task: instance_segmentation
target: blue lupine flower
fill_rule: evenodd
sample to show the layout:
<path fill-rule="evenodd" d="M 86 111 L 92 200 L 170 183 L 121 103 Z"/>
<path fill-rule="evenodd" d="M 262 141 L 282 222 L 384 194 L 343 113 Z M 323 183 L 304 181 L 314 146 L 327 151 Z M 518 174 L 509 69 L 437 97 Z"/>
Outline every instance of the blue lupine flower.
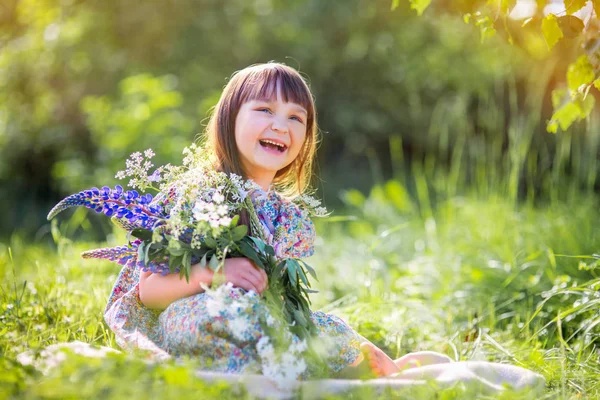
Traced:
<path fill-rule="evenodd" d="M 61 201 L 52 209 L 48 215 L 49 220 L 65 209 L 76 206 L 84 206 L 93 210 L 99 213 L 103 213 L 109 217 L 115 217 L 119 219 L 127 218 L 127 224 L 122 224 L 124 225 L 147 229 L 151 229 L 157 221 L 169 217 L 163 214 L 163 208 L 156 205 L 149 207 L 148 206 L 153 199 L 150 194 L 140 196 L 138 192 L 134 191 L 130 191 L 124 192 L 122 186 L 118 185 L 113 189 L 105 186 L 101 189 L 94 187 L 69 196 Z"/>

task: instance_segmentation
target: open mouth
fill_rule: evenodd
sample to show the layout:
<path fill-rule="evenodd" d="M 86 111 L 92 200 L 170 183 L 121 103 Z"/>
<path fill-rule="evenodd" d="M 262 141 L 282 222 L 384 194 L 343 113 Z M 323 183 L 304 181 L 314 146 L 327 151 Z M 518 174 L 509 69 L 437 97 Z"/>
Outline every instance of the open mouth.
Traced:
<path fill-rule="evenodd" d="M 269 140 L 259 140 L 260 143 L 263 148 L 273 151 L 278 151 L 276 152 L 282 153 L 286 151 L 287 150 L 287 146 L 283 144 L 279 143 Z"/>

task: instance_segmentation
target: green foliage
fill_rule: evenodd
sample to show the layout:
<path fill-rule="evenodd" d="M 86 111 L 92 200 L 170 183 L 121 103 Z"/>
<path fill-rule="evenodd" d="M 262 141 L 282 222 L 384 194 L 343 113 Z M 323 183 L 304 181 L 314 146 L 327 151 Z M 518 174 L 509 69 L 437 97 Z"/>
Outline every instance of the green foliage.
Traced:
<path fill-rule="evenodd" d="M 567 73 L 567 79 L 568 87 L 571 92 L 577 92 L 582 85 L 587 85 L 591 84 L 594 79 L 595 75 L 592 66 L 589 61 L 588 57 L 585 55 L 581 55 L 576 61 L 569 66 Z"/>
<path fill-rule="evenodd" d="M 347 192 L 348 208 L 339 214 L 351 214 L 355 219 L 315 221 L 322 240 L 317 243 L 317 256 L 311 262 L 319 273 L 318 294 L 313 295 L 313 308 L 340 315 L 368 339 L 383 347 L 393 358 L 417 350 L 438 350 L 458 360 L 484 359 L 526 366 L 543 374 L 548 382 L 545 396 L 566 399 L 577 395 L 592 399 L 599 395 L 593 346 L 598 335 L 597 295 L 597 267 L 592 259 L 570 258 L 563 255 L 592 254 L 597 248 L 599 213 L 594 199 L 575 191 L 575 197 L 536 208 L 531 202 L 515 207 L 513 202 L 497 193 L 445 197 L 427 176 L 414 175 L 412 179 L 424 179 L 430 188 L 429 197 L 409 195 L 406 181 L 395 180 L 374 186 L 367 196 L 355 191 Z M 58 253 L 13 237 L 11 244 L 0 244 L 0 317 L 3 323 L 0 332 L 0 393 L 15 397 L 95 397 L 117 394 L 184 397 L 191 393 L 209 397 L 250 396 L 227 384 L 211 384 L 193 377 L 195 366 L 191 359 L 182 363 L 148 364 L 142 356 L 112 355 L 102 360 L 71 355 L 47 377 L 16 362 L 16 355 L 26 350 L 39 350 L 53 343 L 77 340 L 116 348 L 112 334 L 102 321 L 102 309 L 120 267 L 112 263 L 78 259 L 81 250 L 94 244 L 62 242 Z M 457 387 L 432 393 L 422 388 L 415 398 L 464 398 L 467 389 Z M 385 398 L 389 393 L 356 392 L 352 395 Z M 473 331 L 479 335 L 477 341 L 464 341 Z M 510 398 L 528 398 L 529 393 L 522 393 Z M 108 245 L 122 242 L 122 238 L 115 238 Z M 490 398 L 506 398 L 506 392 Z"/>
<path fill-rule="evenodd" d="M 554 14 L 549 14 L 542 20 L 542 30 L 547 44 L 549 49 L 550 49 L 563 37 L 563 33 L 559 25 L 558 20 Z"/>
<path fill-rule="evenodd" d="M 54 0 L 35 6 L 31 12 L 24 2 L 14 3 L 17 10 L 0 29 L 6 44 L 0 56 L 3 71 L 0 88 L 0 206 L 15 211 L 0 221 L 0 235 L 6 236 L 16 229 L 35 233 L 43 223 L 46 212 L 57 200 L 90 184 L 115 184 L 114 172 L 122 168 L 123 156 L 134 150 L 153 147 L 160 163 L 175 162 L 181 149 L 203 131 L 208 109 L 214 105 L 230 73 L 250 64 L 273 59 L 297 67 L 310 78 L 319 111 L 319 123 L 327 137 L 320 149 L 322 170 L 343 170 L 346 164 L 368 169 L 364 153 L 369 148 L 384 153 L 389 133 L 401 134 L 405 145 L 419 154 L 428 152 L 436 146 L 421 138 L 430 129 L 434 111 L 453 110 L 442 120 L 452 138 L 473 118 L 468 106 L 485 101 L 496 103 L 492 107 L 502 108 L 503 99 L 492 94 L 513 72 L 506 48 L 476 46 L 478 39 L 463 23 L 444 16 L 416 17 L 407 3 L 399 2 L 392 13 L 388 2 L 375 2 L 267 1 L 263 8 L 242 0 L 198 2 L 186 0 L 166 10 L 160 2 L 106 2 L 101 5 L 88 1 L 65 4 Z M 346 174 L 336 181 L 342 185 L 351 177 Z M 338 188 L 327 189 L 333 199 Z M 288 21 L 283 26 L 275 21 Z"/>
<path fill-rule="evenodd" d="M 595 102 L 595 98 L 589 92 L 594 83 L 595 74 L 587 56 L 583 55 L 578 58 L 576 62 L 569 65 L 567 75 L 568 90 L 555 90 L 553 93 L 553 104 L 555 111 L 548 125 L 548 132 L 556 133 L 559 125 L 564 132 L 575 122 L 587 118 L 593 110 Z"/>
<path fill-rule="evenodd" d="M 417 13 L 418 16 L 422 15 L 425 10 L 430 5 L 431 1 L 432 0 L 410 0 L 411 5 L 411 9 L 414 9 Z"/>
<path fill-rule="evenodd" d="M 536 13 L 523 22 L 519 34 L 525 37 L 525 47 L 532 42 L 532 38 L 537 34 L 542 33 L 549 50 L 553 49 L 561 40 L 571 40 L 578 52 L 571 52 L 570 57 L 576 54 L 577 60 L 570 62 L 566 79 L 569 87 L 572 92 L 571 97 L 554 108 L 554 112 L 546 127 L 548 132 L 556 133 L 559 126 L 566 131 L 575 121 L 584 120 L 589 116 L 593 107 L 593 99 L 587 97 L 591 82 L 600 68 L 600 62 L 593 67 L 588 63 L 582 67 L 582 59 L 586 61 L 588 57 L 598 58 L 595 25 L 590 23 L 586 24 L 573 14 L 583 9 L 589 0 L 564 0 L 564 15 L 558 16 L 552 13 L 547 14 L 541 21 L 541 29 L 539 33 L 535 33 L 530 27 L 536 24 L 532 21 L 539 20 L 546 5 L 546 0 L 536 1 L 537 9 Z M 494 35 L 499 21 L 503 22 L 505 35 L 509 43 L 514 44 L 513 32 L 509 28 L 507 21 L 517 1 L 499 0 L 484 2 L 466 2 L 460 1 L 450 2 L 460 4 L 458 8 L 463 14 L 463 19 L 466 24 L 473 20 L 475 26 L 480 28 L 482 44 L 485 39 Z M 576 94 L 581 85 L 587 85 L 584 96 Z M 598 18 L 598 1 L 592 1 L 596 19 Z M 593 19 L 594 15 L 588 15 L 587 20 Z M 422 15 L 422 8 L 418 14 Z"/>

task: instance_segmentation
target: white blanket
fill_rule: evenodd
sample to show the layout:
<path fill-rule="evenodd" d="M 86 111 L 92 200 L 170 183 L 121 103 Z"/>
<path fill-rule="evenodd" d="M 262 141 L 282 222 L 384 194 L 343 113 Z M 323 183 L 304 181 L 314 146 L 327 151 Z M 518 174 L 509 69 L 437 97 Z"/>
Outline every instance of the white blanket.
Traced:
<path fill-rule="evenodd" d="M 365 380 L 333 379 L 316 380 L 297 382 L 287 388 L 280 388 L 263 375 L 243 375 L 198 371 L 196 376 L 207 381 L 227 381 L 234 385 L 243 385 L 249 393 L 259 398 L 268 398 L 285 399 L 294 397 L 297 391 L 301 391 L 304 398 L 321 397 L 330 394 L 338 394 L 361 387 L 371 387 L 377 392 L 388 388 L 395 389 L 430 389 L 432 394 L 437 390 L 459 385 L 481 394 L 491 394 L 503 391 L 509 388 L 517 391 L 528 390 L 540 393 L 546 385 L 543 376 L 526 369 L 511 365 L 478 361 L 465 361 L 431 365 L 408 369 L 398 374 L 385 378 Z M 44 373 L 66 359 L 64 348 L 76 354 L 92 357 L 103 357 L 110 352 L 118 351 L 107 347 L 96 347 L 82 342 L 77 341 L 50 345 L 40 353 L 40 357 L 36 359 L 31 351 L 19 354 L 18 361 L 25 365 L 33 365 Z"/>

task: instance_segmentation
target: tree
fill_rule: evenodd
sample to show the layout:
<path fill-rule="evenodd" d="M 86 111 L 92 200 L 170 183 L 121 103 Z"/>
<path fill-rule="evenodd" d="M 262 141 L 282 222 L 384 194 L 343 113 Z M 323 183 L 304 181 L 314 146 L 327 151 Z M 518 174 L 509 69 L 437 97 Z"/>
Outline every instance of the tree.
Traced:
<path fill-rule="evenodd" d="M 536 0 L 535 7 L 529 13 L 515 12 L 518 6 L 523 6 L 524 2 L 520 3 L 516 0 L 491 0 L 485 1 L 454 0 L 447 4 L 442 4 L 441 8 L 449 9 L 454 13 L 461 14 L 465 22 L 480 28 L 482 41 L 492 36 L 498 31 L 502 31 L 509 43 L 517 43 L 514 38 L 515 34 L 537 35 L 543 38 L 549 50 L 554 49 L 561 41 L 567 41 L 576 51 L 568 51 L 570 60 L 564 80 L 566 87 L 555 88 L 552 93 L 553 114 L 547 125 L 548 132 L 557 133 L 559 126 L 564 132 L 575 122 L 587 118 L 594 108 L 595 98 L 589 91 L 594 87 L 600 90 L 600 80 L 597 75 L 600 70 L 600 23 L 597 18 L 600 11 L 600 0 L 564 0 L 562 7 L 547 0 Z M 431 0 L 410 0 L 410 7 L 420 15 L 430 6 Z M 520 32 L 514 32 L 515 22 L 510 20 L 521 20 Z M 392 0 L 392 11 L 400 5 L 399 0 Z"/>

